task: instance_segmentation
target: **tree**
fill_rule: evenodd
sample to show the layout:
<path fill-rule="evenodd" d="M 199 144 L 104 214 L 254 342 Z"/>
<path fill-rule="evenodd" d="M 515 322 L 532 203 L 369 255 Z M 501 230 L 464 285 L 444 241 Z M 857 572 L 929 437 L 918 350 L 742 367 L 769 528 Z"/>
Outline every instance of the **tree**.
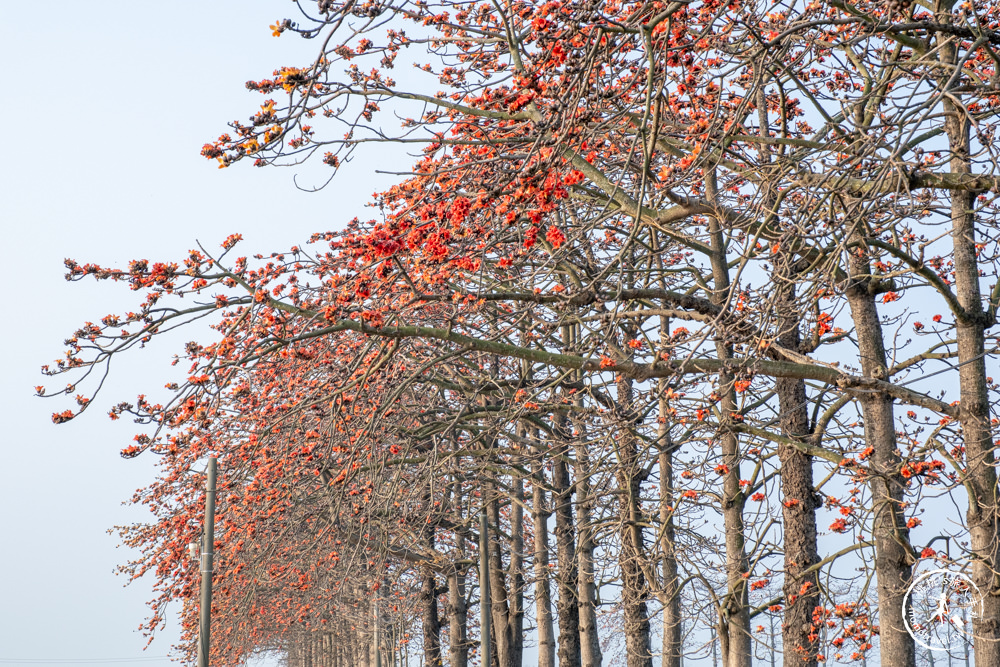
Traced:
<path fill-rule="evenodd" d="M 161 586 L 152 623 L 169 600 L 192 596 L 194 581 L 181 556 L 197 525 L 197 494 L 188 473 L 207 452 L 217 453 L 230 485 L 218 513 L 229 570 L 220 589 L 221 658 L 233 664 L 257 649 L 303 645 L 302 631 L 323 637 L 323 613 L 357 608 L 353 631 L 370 632 L 372 590 L 392 601 L 398 629 L 419 616 L 426 662 L 468 663 L 477 591 L 477 516 L 484 506 L 498 539 L 491 553 L 492 623 L 499 667 L 520 664 L 522 596 L 534 601 L 541 663 L 600 665 L 598 617 L 622 629 L 622 651 L 629 667 L 647 667 L 661 651 L 667 664 L 708 641 L 727 667 L 749 666 L 766 617 L 780 614 L 785 665 L 816 664 L 830 652 L 858 661 L 878 642 L 882 665 L 913 665 L 914 641 L 905 624 L 905 593 L 923 562 L 971 570 L 984 598 L 984 616 L 974 621 L 976 664 L 1000 663 L 997 511 L 989 367 L 997 305 L 994 148 L 999 10 L 989 3 L 910 5 L 831 0 L 773 7 L 740 2 L 340 3 L 321 0 L 297 24 L 283 19 L 272 30 L 323 38 L 317 59 L 247 85 L 272 99 L 201 152 L 226 167 L 251 158 L 259 166 L 319 160 L 336 173 L 370 142 L 420 147 L 414 166 L 374 201 L 379 218 L 311 237 L 314 249 L 229 260 L 234 234 L 217 258 L 201 247 L 180 264 L 136 261 L 124 272 L 68 262 L 69 278 L 119 279 L 147 295 L 137 311 L 83 326 L 52 373 L 90 374 L 160 332 L 214 316 L 217 340 L 184 349 L 190 372 L 167 404 L 121 403 L 111 411 L 155 426 L 124 453 L 160 453 L 165 474 L 137 498 L 156 511 L 154 523 L 125 532 L 144 555 L 131 572 L 156 571 Z M 949 515 L 963 529 L 920 525 L 924 510 Z M 663 605 L 663 651 L 653 647 L 653 600 Z M 858 566 L 872 565 L 878 600 L 872 605 Z M 410 58 L 417 68 L 397 84 L 388 72 Z M 819 511 L 836 512 L 821 550 Z M 446 593 L 447 641 L 434 619 Z M 695 608 L 689 630 L 679 620 L 681 604 Z M 949 514 L 952 502 L 968 505 L 967 517 Z"/>

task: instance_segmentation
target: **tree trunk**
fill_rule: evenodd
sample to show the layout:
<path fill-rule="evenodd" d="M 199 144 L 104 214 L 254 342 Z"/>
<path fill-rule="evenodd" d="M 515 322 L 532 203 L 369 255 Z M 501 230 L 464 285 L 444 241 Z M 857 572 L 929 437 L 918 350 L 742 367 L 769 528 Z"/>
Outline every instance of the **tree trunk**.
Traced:
<path fill-rule="evenodd" d="M 904 626 L 904 601 L 906 590 L 911 581 L 913 557 L 901 504 L 904 490 L 904 480 L 899 474 L 901 458 L 897 450 L 892 398 L 880 392 L 865 392 L 860 396 L 866 444 L 873 449 L 869 479 L 874 512 L 873 529 L 876 555 L 875 564 L 877 580 L 881 663 L 883 667 L 910 667 L 915 661 L 914 642 Z M 886 355 L 881 325 L 876 307 L 868 258 L 863 247 L 854 246 L 849 249 L 849 282 L 846 292 L 854 324 L 864 377 L 887 379 Z M 860 240 L 856 232 L 851 238 Z"/>
<path fill-rule="evenodd" d="M 466 590 L 466 573 L 457 566 L 453 566 L 447 574 L 448 603 L 447 608 L 449 656 L 449 667 L 468 667 L 469 650 L 468 635 L 468 616 Z M 462 493 L 460 482 L 450 483 L 446 497 L 449 502 L 446 508 L 457 520 L 462 521 L 464 511 Z M 469 534 L 464 532 L 459 536 L 458 549 L 460 556 L 466 555 L 465 544 Z"/>
<path fill-rule="evenodd" d="M 598 631 L 596 611 L 596 588 L 594 574 L 594 547 L 592 522 L 593 502 L 589 480 L 589 455 L 585 432 L 582 424 L 576 429 L 580 432 L 574 439 L 574 447 L 576 455 L 575 468 L 577 503 L 577 517 L 579 544 L 578 549 L 578 596 L 581 650 L 581 667 L 601 667 L 603 659 Z"/>
<path fill-rule="evenodd" d="M 503 552 L 499 526 L 499 501 L 496 497 L 494 484 L 486 484 L 485 494 L 493 499 L 488 505 L 488 514 L 490 526 L 490 546 L 489 550 L 491 602 L 490 608 L 494 641 L 494 651 L 499 667 L 512 667 L 512 646 L 513 642 L 510 612 L 508 603 L 509 595 L 503 563 Z"/>
<path fill-rule="evenodd" d="M 785 667 L 816 667 L 819 650 L 819 627 L 812 622 L 813 613 L 820 601 L 817 571 L 804 572 L 819 562 L 817 539 L 816 510 L 819 506 L 814 488 L 812 457 L 789 444 L 781 444 L 778 451 L 781 467 L 782 510 L 784 534 L 784 582 L 783 591 L 785 599 L 784 621 L 782 627 L 783 663 Z M 804 380 L 778 377 L 774 383 L 778 394 L 782 435 L 793 440 L 802 441 L 809 437 L 808 405 Z M 801 314 L 795 302 L 795 273 L 789 270 L 779 270 L 776 305 L 779 331 L 777 340 L 784 348 L 797 351 L 800 343 L 799 323 Z"/>
<path fill-rule="evenodd" d="M 510 567 L 511 588 L 510 595 L 510 622 L 512 638 L 511 653 L 511 667 L 521 667 L 523 660 L 524 632 L 523 624 L 524 612 L 524 565 L 523 552 L 524 548 L 523 537 L 523 482 L 521 477 L 513 476 L 513 499 L 511 511 L 511 534 Z"/>
<path fill-rule="evenodd" d="M 666 401 L 661 397 L 659 413 L 664 421 L 660 423 L 658 431 L 658 463 L 660 479 L 660 506 L 662 565 L 663 584 L 661 588 L 660 598 L 663 605 L 662 618 L 662 667 L 680 667 L 682 652 L 682 619 L 674 518 L 676 503 L 674 491 L 672 444 L 669 438 L 669 429 L 665 422 Z M 661 394 L 665 389 L 666 381 L 661 381 Z"/>
<path fill-rule="evenodd" d="M 442 658 L 440 640 L 441 625 L 438 610 L 436 579 L 434 571 L 426 567 L 422 571 L 422 584 L 420 594 L 422 613 L 422 620 L 424 663 L 427 667 L 442 667 Z M 425 544 L 430 551 L 434 548 L 434 531 L 433 524 L 427 524 L 425 535 Z"/>
<path fill-rule="evenodd" d="M 366 631 L 369 627 L 369 623 L 366 621 L 358 627 L 357 634 L 357 644 L 355 645 L 356 653 L 356 661 L 359 667 L 367 667 L 371 664 L 370 659 L 370 651 L 372 643 L 370 632 Z"/>
<path fill-rule="evenodd" d="M 576 516 L 578 543 L 578 594 L 581 667 L 601 667 L 603 659 L 598 630 L 596 612 L 597 595 L 594 574 L 594 547 L 592 520 L 594 505 L 590 483 L 590 458 L 585 419 L 571 420 L 573 449 L 575 454 L 574 469 L 574 486 L 576 497 Z M 563 341 L 567 354 L 576 353 L 579 334 L 579 325 L 563 326 Z M 578 394 L 572 399 L 575 407 L 583 407 L 583 401 Z M 576 372 L 573 377 L 577 382 L 582 381 L 582 373 Z"/>
<path fill-rule="evenodd" d="M 659 509 L 661 528 L 660 549 L 662 553 L 662 574 L 663 582 L 660 588 L 660 599 L 663 606 L 662 615 L 662 638 L 661 667 L 681 667 L 682 655 L 682 619 L 674 515 L 677 500 L 674 491 L 673 446 L 670 436 L 670 407 L 665 396 L 668 386 L 667 379 L 659 381 L 657 444 L 658 456 L 660 501 Z M 669 338 L 669 319 L 661 315 L 659 336 L 661 346 L 665 351 Z"/>
<path fill-rule="evenodd" d="M 648 585 L 643 570 L 644 560 L 640 500 L 640 464 L 635 439 L 630 429 L 633 416 L 634 400 L 632 382 L 623 377 L 617 384 L 618 402 L 618 431 L 615 444 L 617 458 L 616 475 L 619 498 L 619 528 L 621 536 L 621 546 L 619 560 L 622 578 L 622 603 L 625 631 L 626 661 L 627 667 L 652 667 L 650 628 L 647 605 Z"/>
<path fill-rule="evenodd" d="M 725 667 L 752 667 L 752 651 L 747 580 L 745 576 L 749 571 L 749 563 L 745 548 L 745 531 L 743 515 L 746 500 L 739 483 L 741 478 L 739 442 L 735 433 L 727 426 L 736 415 L 737 405 L 734 388 L 734 378 L 729 371 L 721 371 L 718 380 L 722 423 L 718 436 L 722 454 L 722 464 L 728 469 L 723 475 L 722 509 L 725 533 L 727 592 L 720 614 L 719 633 Z M 712 252 L 711 259 L 714 287 L 712 301 L 717 305 L 727 304 L 730 287 L 730 280 L 723 233 L 716 218 L 708 218 Z M 732 350 L 721 332 L 715 342 L 718 359 L 723 362 L 732 358 Z M 713 168 L 706 179 L 706 195 L 711 202 L 716 200 L 715 172 Z"/>
<path fill-rule="evenodd" d="M 549 579 L 548 534 L 547 523 L 549 515 L 545 508 L 544 465 L 539 457 L 532 481 L 532 513 L 534 550 L 533 559 L 535 578 L 535 600 L 538 641 L 538 667 L 555 667 L 555 643 Z"/>
<path fill-rule="evenodd" d="M 1000 547 L 996 468 L 991 428 L 985 350 L 985 328 L 992 324 L 983 308 L 976 245 L 976 193 L 952 192 L 951 208 L 956 297 L 963 312 L 955 313 L 959 376 L 961 433 L 966 451 L 966 479 L 975 493 L 969 497 L 967 514 L 972 554 L 972 578 L 983 596 L 982 614 L 973 619 L 976 667 L 1000 667 L 1000 578 L 995 571 L 1000 561 Z M 966 111 L 957 104 L 961 94 L 956 92 L 944 99 L 945 125 L 951 152 L 950 169 L 952 173 L 971 173 L 969 121 Z M 954 42 L 949 39 L 947 45 L 942 47 L 941 59 L 953 64 L 957 57 Z M 950 23 L 950 13 L 941 20 Z"/>
<path fill-rule="evenodd" d="M 557 612 L 559 629 L 558 646 L 559 667 L 579 667 L 581 660 L 578 590 L 578 573 L 572 505 L 572 486 L 570 485 L 566 425 L 564 421 L 556 431 L 557 448 L 553 460 L 553 508 L 556 520 L 557 569 L 556 574 L 558 591 Z M 557 420 L 563 421 L 562 417 L 557 416 Z"/>
<path fill-rule="evenodd" d="M 449 667 L 468 667 L 467 616 L 465 574 L 456 567 L 449 572 L 447 580 L 448 586 L 449 649 Z"/>

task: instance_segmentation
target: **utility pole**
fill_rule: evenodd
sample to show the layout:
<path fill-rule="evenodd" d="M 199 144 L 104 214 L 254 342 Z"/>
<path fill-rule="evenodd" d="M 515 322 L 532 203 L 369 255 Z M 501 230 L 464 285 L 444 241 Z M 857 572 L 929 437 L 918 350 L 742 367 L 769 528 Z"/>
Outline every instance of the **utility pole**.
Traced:
<path fill-rule="evenodd" d="M 205 523 L 202 541 L 201 566 L 201 585 L 200 626 L 198 648 L 198 667 L 209 667 L 209 659 L 213 565 L 216 482 L 217 462 L 216 457 L 210 457 L 208 461 L 205 508 Z"/>
<path fill-rule="evenodd" d="M 377 599 L 373 601 L 373 616 L 374 630 L 373 637 L 374 667 L 381 667 L 381 651 L 380 622 Z"/>
<path fill-rule="evenodd" d="M 491 610 L 492 606 L 490 584 L 489 557 L 489 541 L 486 506 L 484 502 L 480 517 L 480 580 L 481 602 L 481 623 L 482 667 L 490 667 L 492 663 L 491 630 Z"/>

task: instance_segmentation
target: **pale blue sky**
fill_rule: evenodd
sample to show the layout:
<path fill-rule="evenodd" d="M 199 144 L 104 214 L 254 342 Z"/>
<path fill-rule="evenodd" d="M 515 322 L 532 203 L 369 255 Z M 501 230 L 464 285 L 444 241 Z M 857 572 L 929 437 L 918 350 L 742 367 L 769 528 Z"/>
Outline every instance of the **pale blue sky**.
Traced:
<path fill-rule="evenodd" d="M 141 658 L 144 665 L 161 665 L 177 631 L 171 627 L 143 654 L 144 638 L 135 630 L 145 616 L 150 581 L 124 588 L 112 571 L 129 556 L 106 529 L 144 517 L 142 512 L 120 504 L 151 478 L 151 460 L 122 461 L 117 452 L 130 441 L 134 425 L 106 419 L 109 404 L 161 386 L 172 377 L 167 361 L 176 348 L 161 344 L 114 366 L 113 380 L 97 406 L 80 419 L 56 428 L 49 415 L 70 406 L 32 397 L 32 386 L 46 383 L 37 370 L 61 354 L 63 341 L 81 322 L 133 307 L 136 296 L 122 286 L 66 283 L 63 278 L 64 257 L 122 267 L 132 258 L 179 259 L 198 239 L 214 247 L 233 231 L 245 234 L 244 254 L 275 251 L 305 241 L 310 232 L 340 227 L 349 217 L 366 214 L 361 205 L 375 187 L 370 163 L 356 162 L 355 178 L 343 178 L 322 193 L 310 195 L 295 190 L 292 169 L 254 169 L 247 164 L 221 171 L 198 155 L 201 145 L 226 130 L 226 121 L 250 116 L 263 98 L 244 89 L 246 79 L 268 77 L 277 66 L 305 63 L 317 45 L 289 36 L 273 39 L 267 25 L 295 10 L 293 3 L 262 0 L 177 1 L 169 3 L 61 0 L 49 3 L 6 2 L 3 6 L 0 51 L 6 82 L 1 111 L 4 156 L 0 165 L 0 220 L 4 229 L 0 273 L 6 293 L 5 325 L 0 332 L 5 355 L 0 412 L 2 423 L 0 477 L 0 664 L 38 664 L 39 659 Z"/>

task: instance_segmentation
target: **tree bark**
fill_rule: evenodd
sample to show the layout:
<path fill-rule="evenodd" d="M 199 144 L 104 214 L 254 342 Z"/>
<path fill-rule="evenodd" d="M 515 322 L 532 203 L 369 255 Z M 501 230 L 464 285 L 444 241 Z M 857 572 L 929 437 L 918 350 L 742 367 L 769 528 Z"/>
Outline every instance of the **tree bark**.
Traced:
<path fill-rule="evenodd" d="M 597 623 L 596 610 L 597 601 L 594 568 L 594 546 L 592 519 L 594 506 L 590 483 L 590 458 L 586 422 L 581 419 L 571 422 L 573 428 L 572 439 L 575 456 L 574 467 L 574 485 L 576 496 L 576 517 L 578 541 L 578 595 L 581 663 L 582 667 L 601 667 L 603 660 Z M 567 353 L 576 353 L 579 336 L 579 325 L 563 326 L 563 339 Z M 578 395 L 572 400 L 575 406 L 583 408 L 583 401 Z M 582 373 L 577 372 L 573 374 L 577 382 L 582 381 Z"/>
<path fill-rule="evenodd" d="M 505 571 L 503 567 L 503 551 L 499 528 L 499 501 L 496 497 L 494 484 L 487 484 L 485 493 L 494 499 L 488 504 L 488 514 L 490 526 L 490 546 L 489 550 L 491 602 L 490 607 L 496 661 L 499 667 L 512 667 L 512 646 L 513 642 L 510 612 L 508 601 L 509 597 Z"/>
<path fill-rule="evenodd" d="M 574 440 L 574 447 L 576 455 L 575 468 L 577 503 L 577 518 L 579 542 L 578 551 L 578 595 L 581 653 L 581 667 L 601 667 L 603 660 L 597 623 L 596 609 L 597 601 L 594 568 L 594 548 L 592 520 L 593 502 L 589 480 L 589 455 L 585 432 L 582 425 L 578 427 L 579 434 Z"/>
<path fill-rule="evenodd" d="M 538 641 L 538 667 L 555 667 L 555 642 L 551 603 L 551 595 L 549 579 L 548 534 L 547 523 L 549 515 L 545 508 L 545 492 L 544 465 L 540 457 L 535 469 L 532 481 L 532 512 L 534 553 L 533 560 L 535 579 L 535 600 Z"/>
<path fill-rule="evenodd" d="M 662 638 L 661 667 L 682 667 L 682 620 L 674 515 L 676 508 L 673 461 L 673 443 L 670 436 L 670 406 L 665 395 L 669 385 L 665 379 L 659 382 L 657 443 L 660 499 L 659 511 L 661 527 L 660 548 L 662 554 L 662 575 L 663 581 L 660 592 L 660 599 L 663 606 L 662 615 Z M 670 335 L 668 318 L 661 315 L 659 336 L 661 346 L 665 351 Z"/>
<path fill-rule="evenodd" d="M 432 569 L 425 567 L 422 572 L 422 583 L 420 595 L 422 614 L 422 622 L 424 663 L 426 667 L 442 667 L 442 657 L 440 639 L 441 625 L 438 610 L 436 577 Z M 424 542 L 429 551 L 434 549 L 434 528 L 432 523 L 427 523 Z"/>
<path fill-rule="evenodd" d="M 621 539 L 619 562 L 622 578 L 622 602 L 624 622 L 626 651 L 626 663 L 628 667 L 652 667 L 650 628 L 647 605 L 648 585 L 643 570 L 644 560 L 640 500 L 640 464 L 635 439 L 630 430 L 634 404 L 632 381 L 623 377 L 617 384 L 618 402 L 618 432 L 615 439 L 615 448 L 617 457 L 616 474 L 619 498 L 619 528 Z"/>
<path fill-rule="evenodd" d="M 820 602 L 817 571 L 806 572 L 819 561 L 817 540 L 816 509 L 820 506 L 814 490 L 812 457 L 791 445 L 781 444 L 778 452 L 781 465 L 782 513 L 784 533 L 784 580 L 783 591 L 785 599 L 784 621 L 782 625 L 783 663 L 785 667 L 816 667 L 820 650 L 819 637 L 820 629 L 812 620 L 814 610 Z M 781 429 L 784 436 L 804 442 L 809 436 L 808 403 L 804 380 L 777 377 L 775 386 L 779 401 Z M 779 272 L 775 307 L 778 313 L 779 341 L 785 349 L 798 350 L 800 342 L 800 313 L 795 301 L 795 274 L 786 269 Z"/>
<path fill-rule="evenodd" d="M 906 590 L 911 581 L 913 559 L 906 522 L 901 506 L 905 485 L 899 472 L 901 459 L 897 449 L 892 398 L 881 392 L 872 391 L 863 393 L 860 400 L 864 423 L 865 441 L 873 450 L 868 481 L 873 503 L 873 535 L 876 553 L 875 566 L 877 579 L 881 664 L 885 667 L 910 667 L 915 661 L 914 642 L 904 626 L 904 601 Z M 875 302 L 869 261 L 863 248 L 855 246 L 849 250 L 849 282 L 846 293 L 855 327 L 864 377 L 886 379 L 888 375 L 882 329 Z M 858 233 L 851 236 L 858 241 Z"/>
<path fill-rule="evenodd" d="M 521 477 L 515 475 L 512 479 L 513 485 L 513 500 L 511 512 L 510 577 L 511 581 L 510 602 L 510 621 L 512 638 L 511 655 L 511 667 L 521 667 L 523 660 L 524 632 L 523 624 L 524 614 L 524 575 L 523 506 L 523 481 Z"/>
<path fill-rule="evenodd" d="M 963 312 L 955 313 L 959 377 L 961 431 L 966 453 L 965 478 L 973 491 L 968 500 L 967 520 L 972 554 L 972 577 L 982 596 L 982 615 L 972 619 L 976 667 L 1000 667 L 1000 579 L 997 569 L 1000 564 L 1000 512 L 998 508 L 996 464 L 992 436 L 985 351 L 985 335 L 988 318 L 983 308 L 976 243 L 976 193 L 955 191 L 951 195 L 952 234 L 956 298 Z M 950 171 L 954 173 L 970 173 L 970 125 L 967 113 L 960 105 L 961 93 L 955 92 L 944 98 L 945 126 L 951 154 Z M 953 40 L 944 37 L 945 44 L 941 49 L 941 58 L 947 63 L 956 63 L 957 55 Z M 940 20 L 950 22 L 950 13 L 946 13 Z"/>
<path fill-rule="evenodd" d="M 553 508 L 556 520 L 557 569 L 556 576 L 558 590 L 557 611 L 559 629 L 558 646 L 559 667 L 579 667 L 581 660 L 581 651 L 578 594 L 578 571 L 571 495 L 573 490 L 570 484 L 566 424 L 562 417 L 556 416 L 562 422 L 556 430 L 556 449 L 553 459 Z"/>
<path fill-rule="evenodd" d="M 737 413 L 733 374 L 723 369 L 718 378 L 722 423 L 718 436 L 724 466 L 722 510 L 725 532 L 727 591 L 720 613 L 719 635 L 725 667 L 752 667 L 752 647 L 750 629 L 748 590 L 746 575 L 749 571 L 749 562 L 745 547 L 745 530 L 743 514 L 746 500 L 739 483 L 741 478 L 739 442 L 735 432 L 727 426 Z M 708 220 L 712 254 L 711 261 L 714 286 L 712 301 L 721 306 L 727 303 L 730 289 L 730 280 L 723 233 L 716 218 L 710 216 Z M 732 358 L 732 350 L 721 331 L 714 341 L 718 359 L 723 362 Z M 706 178 L 706 195 L 711 202 L 716 200 L 715 172 L 713 168 Z"/>
<path fill-rule="evenodd" d="M 466 592 L 466 574 L 457 566 L 453 566 L 447 573 L 448 602 L 447 606 L 449 657 L 449 667 L 468 667 L 469 648 L 468 637 L 468 616 Z M 462 520 L 463 510 L 463 502 L 461 486 L 458 482 L 449 485 L 449 491 L 446 497 L 449 501 L 447 509 L 458 519 Z M 465 555 L 465 534 L 459 537 L 459 553 Z"/>
<path fill-rule="evenodd" d="M 456 567 L 449 574 L 447 579 L 448 585 L 449 650 L 449 667 L 468 667 L 467 614 L 465 583 L 465 574 Z"/>

